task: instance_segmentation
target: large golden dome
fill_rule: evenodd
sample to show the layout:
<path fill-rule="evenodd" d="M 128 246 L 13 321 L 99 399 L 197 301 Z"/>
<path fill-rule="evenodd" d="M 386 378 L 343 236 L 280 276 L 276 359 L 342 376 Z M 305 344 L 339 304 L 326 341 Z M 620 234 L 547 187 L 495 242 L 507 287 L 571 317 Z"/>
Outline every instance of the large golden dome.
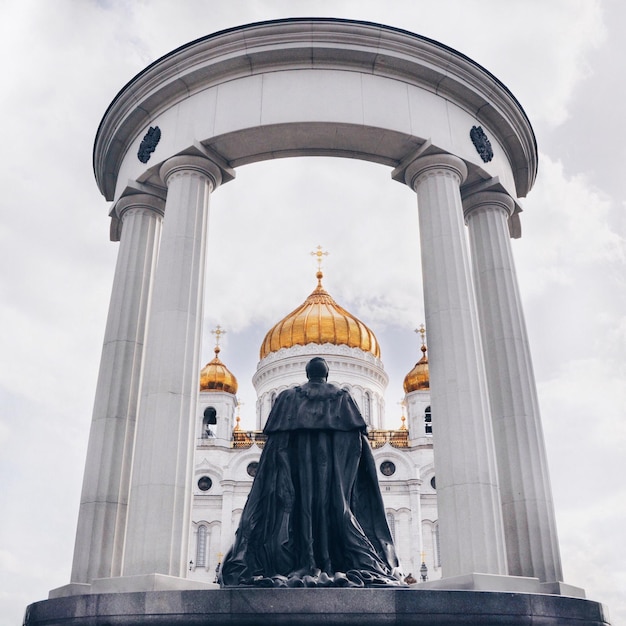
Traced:
<path fill-rule="evenodd" d="M 219 346 L 215 346 L 215 357 L 200 371 L 200 391 L 221 391 L 235 395 L 238 389 L 238 383 L 236 378 L 223 363 L 218 356 L 220 350 Z"/>
<path fill-rule="evenodd" d="M 323 274 L 319 270 L 317 274 L 318 286 L 301 305 L 274 326 L 266 335 L 260 350 L 261 359 L 273 352 L 298 345 L 331 343 L 332 344 L 359 348 L 380 358 L 380 348 L 374 333 L 361 321 L 337 304 L 323 287 L 321 281 Z"/>
<path fill-rule="evenodd" d="M 423 354 L 422 358 L 418 361 L 412 370 L 405 377 L 403 385 L 405 393 L 408 393 L 419 390 L 429 390 L 429 369 L 426 345 L 422 345 L 421 350 Z"/>

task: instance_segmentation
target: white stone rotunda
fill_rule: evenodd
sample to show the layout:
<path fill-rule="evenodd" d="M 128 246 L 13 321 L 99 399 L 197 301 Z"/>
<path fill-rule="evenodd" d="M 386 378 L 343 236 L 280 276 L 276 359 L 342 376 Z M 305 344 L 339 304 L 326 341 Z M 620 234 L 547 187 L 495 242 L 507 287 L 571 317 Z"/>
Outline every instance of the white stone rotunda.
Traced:
<path fill-rule="evenodd" d="M 228 598 L 243 611 L 254 604 L 244 590 L 214 590 L 197 597 L 187 590 L 208 585 L 188 576 L 202 318 L 211 305 L 203 293 L 210 196 L 235 177 L 237 168 L 262 160 L 317 155 L 363 159 L 389 168 L 391 179 L 415 191 L 420 226 L 414 242 L 421 250 L 432 408 L 442 579 L 421 584 L 419 594 L 432 594 L 434 606 L 451 614 L 447 623 L 457 624 L 469 597 L 481 603 L 481 626 L 519 609 L 521 617 L 508 623 L 564 623 L 559 615 L 577 613 L 584 624 L 607 624 L 600 605 L 571 597 L 583 592 L 564 584 L 535 382 L 510 240 L 521 235 L 519 199 L 531 192 L 538 164 L 535 136 L 524 110 L 506 86 L 480 65 L 445 45 L 403 30 L 371 23 L 329 18 L 294 18 L 240 26 L 198 39 L 155 61 L 123 87 L 104 114 L 94 145 L 94 170 L 98 186 L 110 205 L 111 237 L 119 246 L 88 448 L 70 584 L 50 593 L 54 600 L 29 606 L 27 625 L 60 623 L 59 611 L 87 617 L 120 608 L 136 591 L 143 599 L 144 623 L 154 624 L 153 589 L 171 589 L 169 611 L 182 606 L 178 622 L 170 614 L 166 623 L 191 623 L 188 612 L 202 604 L 209 613 Z M 412 592 L 369 594 L 392 615 L 409 603 L 411 616 L 426 611 Z M 381 623 L 364 608 L 364 595 L 358 603 L 335 602 L 338 623 L 345 624 L 348 608 L 356 624 Z M 470 590 L 492 590 L 493 607 L 485 609 L 486 597 Z M 466 589 L 465 601 L 446 590 Z M 314 602 L 307 604 L 308 615 L 323 609 Z M 277 605 L 268 599 L 264 610 L 271 615 Z M 303 608 L 293 593 L 293 611 Z"/>

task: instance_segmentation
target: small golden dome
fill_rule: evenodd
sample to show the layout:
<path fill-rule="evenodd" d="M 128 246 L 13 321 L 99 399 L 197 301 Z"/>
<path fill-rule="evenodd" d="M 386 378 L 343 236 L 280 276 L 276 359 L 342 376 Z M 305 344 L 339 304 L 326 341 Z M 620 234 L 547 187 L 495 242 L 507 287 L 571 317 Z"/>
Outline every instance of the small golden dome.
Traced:
<path fill-rule="evenodd" d="M 380 357 L 380 348 L 374 333 L 361 321 L 337 304 L 323 287 L 321 280 L 323 276 L 322 271 L 317 271 L 318 286 L 302 304 L 274 326 L 266 335 L 260 350 L 261 359 L 273 352 L 298 345 L 331 343 L 337 345 L 344 345 L 355 347 Z"/>
<path fill-rule="evenodd" d="M 236 378 L 221 361 L 218 356 L 220 350 L 219 346 L 215 346 L 215 357 L 200 371 L 200 391 L 220 391 L 236 395 L 238 388 L 238 383 Z"/>
<path fill-rule="evenodd" d="M 422 358 L 418 361 L 412 370 L 405 377 L 403 385 L 405 393 L 408 393 L 419 390 L 425 390 L 429 389 L 429 369 L 426 345 L 422 345 L 421 350 L 423 354 Z"/>

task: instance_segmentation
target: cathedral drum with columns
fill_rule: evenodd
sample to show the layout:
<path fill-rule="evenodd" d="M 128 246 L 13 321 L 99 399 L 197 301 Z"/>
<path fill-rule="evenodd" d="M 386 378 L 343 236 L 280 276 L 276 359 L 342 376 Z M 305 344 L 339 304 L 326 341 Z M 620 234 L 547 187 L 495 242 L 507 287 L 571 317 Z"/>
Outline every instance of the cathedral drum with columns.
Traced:
<path fill-rule="evenodd" d="M 106 110 L 95 139 L 93 162 L 97 185 L 110 207 L 110 238 L 119 244 L 92 418 L 70 581 L 27 609 L 25 625 L 306 623 L 347 624 L 522 624 L 606 626 L 609 618 L 601 604 L 584 599 L 584 591 L 564 582 L 533 367 L 510 241 L 521 236 L 520 202 L 533 188 L 538 166 L 536 138 L 526 112 L 504 84 L 472 59 L 438 42 L 398 28 L 348 19 L 290 18 L 235 27 L 197 39 L 156 60 L 123 87 Z M 416 194 L 428 349 L 405 379 L 405 415 L 386 417 L 397 430 L 385 431 L 383 396 L 388 382 L 375 334 L 325 292 L 320 271 L 317 286 L 303 304 L 268 331 L 253 382 L 257 392 L 256 430 L 247 432 L 239 425 L 236 378 L 221 360 L 218 327 L 215 357 L 202 370 L 202 333 L 206 253 L 211 197 L 246 164 L 296 156 L 326 156 L 367 160 L 389 169 L 391 184 L 405 184 Z M 304 365 L 313 355 L 327 359 L 331 382 L 349 390 L 367 422 L 387 517 L 405 573 L 418 581 L 408 588 L 355 590 L 327 589 L 218 589 L 216 569 L 233 538 L 264 442 L 260 433 L 277 393 L 304 382 Z"/>

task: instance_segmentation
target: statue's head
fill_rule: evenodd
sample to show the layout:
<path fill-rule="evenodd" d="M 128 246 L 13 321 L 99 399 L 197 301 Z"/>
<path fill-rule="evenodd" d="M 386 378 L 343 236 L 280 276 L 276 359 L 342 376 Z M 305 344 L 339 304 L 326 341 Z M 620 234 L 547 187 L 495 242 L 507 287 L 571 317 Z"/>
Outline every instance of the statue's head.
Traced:
<path fill-rule="evenodd" d="M 326 380 L 328 376 L 329 368 L 324 358 L 318 357 L 314 357 L 307 363 L 306 368 L 306 375 L 309 380 L 314 379 L 321 379 Z"/>

